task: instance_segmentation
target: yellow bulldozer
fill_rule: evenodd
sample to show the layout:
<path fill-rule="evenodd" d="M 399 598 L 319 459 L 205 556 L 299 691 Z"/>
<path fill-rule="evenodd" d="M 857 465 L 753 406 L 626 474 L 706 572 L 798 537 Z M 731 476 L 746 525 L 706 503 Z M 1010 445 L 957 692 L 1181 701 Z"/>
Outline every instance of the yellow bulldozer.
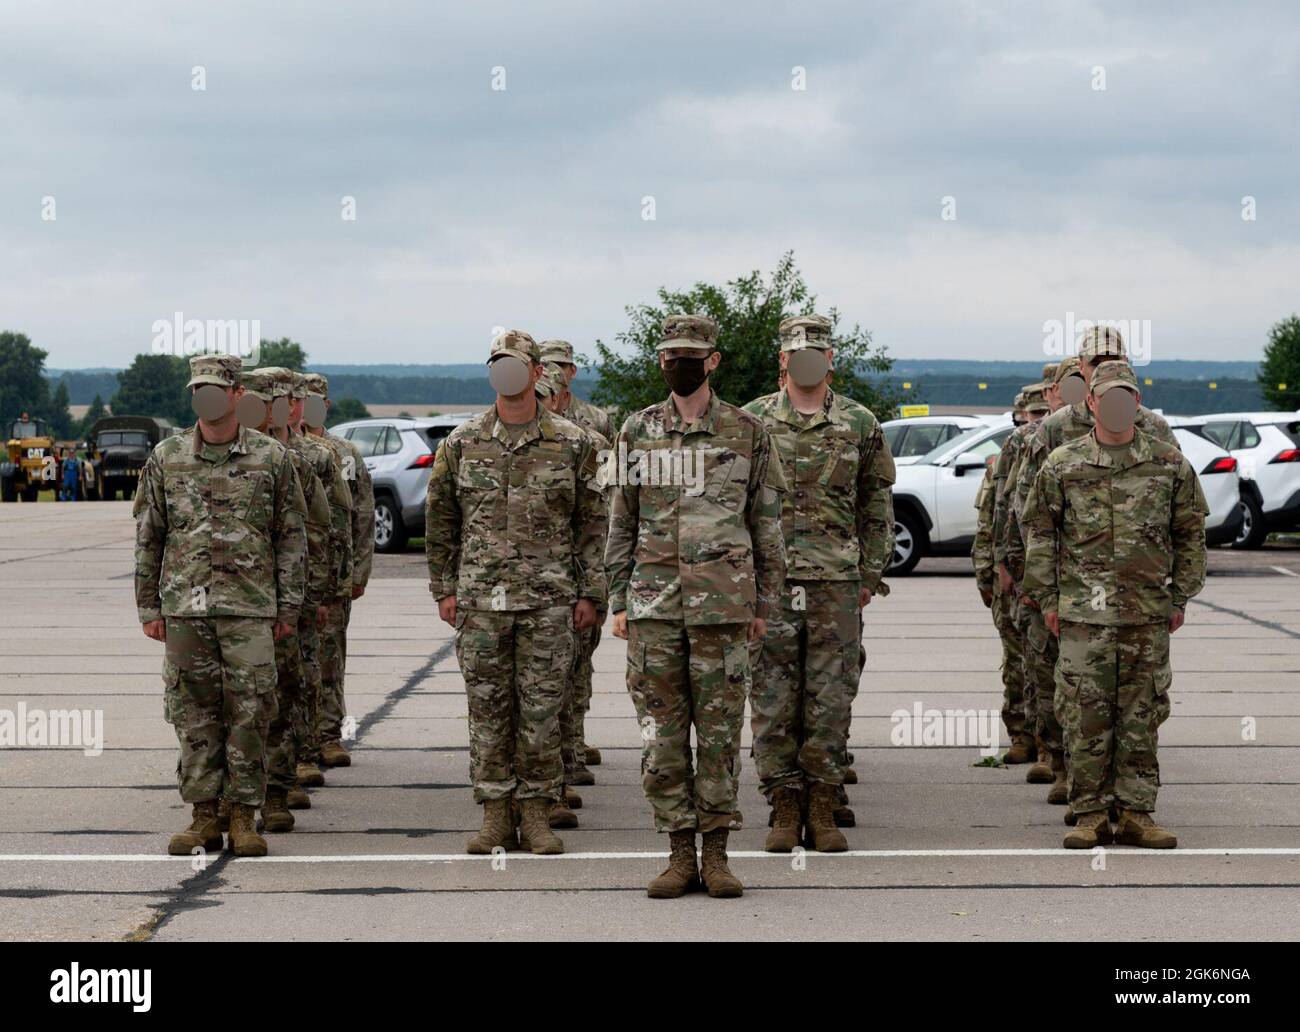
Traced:
<path fill-rule="evenodd" d="M 24 414 L 12 421 L 8 428 L 8 436 L 4 461 L 0 462 L 0 499 L 11 503 L 19 498 L 26 502 L 36 502 L 40 490 L 58 490 L 59 466 L 54 447 L 54 440 L 46 421 Z"/>

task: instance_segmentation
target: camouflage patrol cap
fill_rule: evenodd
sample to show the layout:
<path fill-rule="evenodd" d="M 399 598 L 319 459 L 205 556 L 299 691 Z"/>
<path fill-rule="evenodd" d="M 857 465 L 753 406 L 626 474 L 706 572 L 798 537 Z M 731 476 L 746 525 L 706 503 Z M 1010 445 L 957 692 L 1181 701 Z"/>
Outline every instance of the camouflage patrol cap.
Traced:
<path fill-rule="evenodd" d="M 781 351 L 788 352 L 803 350 L 807 348 L 830 349 L 832 324 L 828 319 L 816 315 L 788 317 L 782 320 L 778 330 L 781 341 Z"/>
<path fill-rule="evenodd" d="M 1024 386 L 1020 394 L 1024 399 L 1024 409 L 1027 413 L 1046 412 L 1050 410 L 1045 397 L 1045 389 L 1041 382 Z"/>
<path fill-rule="evenodd" d="M 1022 390 L 1015 397 L 1012 408 L 1014 412 L 1022 414 L 1026 411 L 1026 399 Z"/>
<path fill-rule="evenodd" d="M 710 317 L 700 315 L 674 314 L 665 318 L 661 325 L 661 341 L 657 348 L 658 352 L 673 349 L 693 349 L 711 353 L 716 350 L 719 330 L 717 322 Z"/>
<path fill-rule="evenodd" d="M 255 396 L 264 402 L 269 402 L 273 400 L 274 380 L 272 368 L 269 367 L 242 372 L 241 383 L 246 392 Z"/>
<path fill-rule="evenodd" d="M 193 355 L 190 359 L 190 379 L 186 386 L 190 388 L 207 384 L 212 384 L 222 387 L 234 387 L 239 385 L 241 380 L 242 361 L 238 355 L 218 354 Z"/>
<path fill-rule="evenodd" d="M 1057 363 L 1048 363 L 1043 365 L 1042 378 L 1045 385 L 1051 384 L 1054 380 L 1058 365 Z"/>
<path fill-rule="evenodd" d="M 551 363 L 575 365 L 573 347 L 569 342 L 557 339 L 542 341 L 539 347 L 542 363 Z"/>
<path fill-rule="evenodd" d="M 535 392 L 542 397 L 558 396 L 568 389 L 568 383 L 567 378 L 557 364 L 547 362 L 544 366 L 545 371 L 535 385 Z"/>
<path fill-rule="evenodd" d="M 1136 393 L 1140 393 L 1135 373 L 1127 361 L 1102 361 L 1093 373 L 1090 386 L 1091 393 L 1099 398 L 1108 390 L 1115 387 L 1125 387 Z"/>
<path fill-rule="evenodd" d="M 266 382 L 271 393 L 272 397 L 289 397 L 300 398 L 305 396 L 305 389 L 300 389 L 295 386 L 295 382 L 300 375 L 291 370 L 284 367 L 262 367 L 256 371 L 266 377 Z"/>
<path fill-rule="evenodd" d="M 1126 356 L 1125 344 L 1119 330 L 1112 327 L 1102 326 L 1092 326 L 1085 331 L 1079 347 L 1078 356 L 1080 360 L 1095 361 L 1104 358 L 1122 358 Z"/>
<path fill-rule="evenodd" d="M 327 377 L 317 373 L 300 374 L 307 394 L 323 397 L 327 397 L 329 388 Z"/>
<path fill-rule="evenodd" d="M 1075 356 L 1069 356 L 1058 363 L 1052 382 L 1058 385 L 1064 381 L 1069 375 L 1081 375 L 1079 358 Z"/>
<path fill-rule="evenodd" d="M 493 338 L 488 364 L 503 355 L 513 356 L 529 365 L 541 364 L 541 352 L 535 340 L 525 331 L 514 329 L 504 331 Z"/>

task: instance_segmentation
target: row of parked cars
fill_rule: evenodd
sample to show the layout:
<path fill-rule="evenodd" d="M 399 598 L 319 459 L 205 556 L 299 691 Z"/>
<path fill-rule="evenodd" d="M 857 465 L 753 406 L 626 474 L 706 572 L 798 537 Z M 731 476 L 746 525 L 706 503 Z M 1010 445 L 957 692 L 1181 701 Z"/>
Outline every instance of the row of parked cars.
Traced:
<path fill-rule="evenodd" d="M 1211 511 L 1206 521 L 1207 544 L 1258 549 L 1269 532 L 1300 529 L 1300 412 L 1254 412 L 1166 418 L 1199 478 Z M 976 528 L 975 498 L 987 460 L 998 452 L 1013 428 L 1009 415 L 912 417 L 883 423 L 883 430 L 899 469 L 894 492 L 896 544 L 890 574 L 908 574 L 924 556 L 969 555 Z M 410 537 L 423 535 L 426 485 L 439 442 L 473 414 L 467 412 L 422 418 L 371 418 L 337 425 L 331 431 L 358 446 L 375 483 L 377 551 L 403 551 Z"/>

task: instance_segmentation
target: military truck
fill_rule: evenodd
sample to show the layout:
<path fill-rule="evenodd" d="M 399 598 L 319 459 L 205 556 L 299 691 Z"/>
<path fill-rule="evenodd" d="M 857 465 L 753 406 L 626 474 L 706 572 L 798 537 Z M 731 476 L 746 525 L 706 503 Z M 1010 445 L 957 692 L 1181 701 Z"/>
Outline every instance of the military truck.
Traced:
<path fill-rule="evenodd" d="M 24 502 L 36 502 L 40 490 L 58 490 L 59 463 L 55 455 L 53 437 L 46 421 L 24 413 L 9 423 L 4 461 L 0 461 L 0 500 L 14 503 L 20 496 Z"/>
<path fill-rule="evenodd" d="M 83 479 L 86 496 L 92 500 L 114 500 L 120 490 L 125 500 L 133 496 L 141 471 L 153 448 L 177 430 L 169 421 L 159 418 L 135 416 L 110 416 L 99 419 L 91 428 L 86 439 L 87 467 Z"/>

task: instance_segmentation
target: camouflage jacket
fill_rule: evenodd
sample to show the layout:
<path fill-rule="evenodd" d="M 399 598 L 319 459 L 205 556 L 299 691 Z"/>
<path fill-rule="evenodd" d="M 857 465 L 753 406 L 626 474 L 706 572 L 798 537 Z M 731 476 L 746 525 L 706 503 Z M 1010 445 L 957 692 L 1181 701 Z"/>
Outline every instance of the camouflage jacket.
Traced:
<path fill-rule="evenodd" d="M 1178 449 L 1138 431 L 1127 451 L 1115 458 L 1090 434 L 1052 451 L 1029 493 L 1022 517 L 1027 549 L 1023 590 L 1043 612 L 1058 611 L 1062 620 L 1108 626 L 1152 623 L 1167 620 L 1173 608 L 1181 608 L 1204 587 L 1207 558 L 1203 519 L 1209 510 L 1194 471 Z"/>
<path fill-rule="evenodd" d="M 1025 423 L 1016 427 L 1003 443 L 994 465 L 992 477 L 993 505 L 990 532 L 992 552 L 995 565 L 1006 563 L 1008 550 L 1008 521 L 1011 510 L 1011 500 L 1014 471 L 1017 467 L 1028 436 L 1034 432 L 1036 423 Z"/>
<path fill-rule="evenodd" d="M 769 432 L 788 488 L 781 497 L 787 580 L 837 581 L 857 579 L 874 593 L 888 595 L 888 587 L 880 580 L 894 550 L 892 488 L 896 478 L 895 465 L 876 418 L 865 406 L 828 390 L 823 411 L 805 426 L 785 390 L 751 401 L 743 410 L 761 418 Z"/>
<path fill-rule="evenodd" d="M 327 603 L 335 588 L 330 535 L 330 508 L 323 484 L 313 468 L 309 457 L 290 434 L 287 450 L 302 488 L 305 504 L 306 564 L 304 602 L 304 618 L 315 618 L 314 609 Z"/>
<path fill-rule="evenodd" d="M 223 460 L 214 463 L 205 457 L 197 425 L 162 441 L 152 452 L 141 473 L 133 508 L 137 526 L 135 590 L 138 613 L 142 623 L 165 617 L 258 617 L 296 626 L 304 597 L 306 543 L 304 525 L 306 506 L 294 467 L 285 448 L 267 435 L 241 427 Z"/>
<path fill-rule="evenodd" d="M 1084 401 L 1072 406 L 1064 406 L 1033 425 L 1034 431 L 1029 435 L 1014 472 L 1015 480 L 1008 485 L 1011 492 L 1010 510 L 1017 518 L 1004 526 L 1005 556 L 1003 560 L 1013 578 L 1018 582 L 1024 577 L 1025 547 L 1020 521 L 1029 492 L 1048 455 L 1057 447 L 1091 434 L 1094 422 Z M 1161 416 L 1144 407 L 1139 406 L 1135 424 L 1138 431 L 1178 449 L 1177 438 Z"/>
<path fill-rule="evenodd" d="M 351 515 L 352 589 L 365 588 L 371 575 L 375 542 L 374 537 L 375 499 L 372 477 L 357 446 L 348 440 L 326 433 L 317 438 L 333 448 L 339 459 L 344 479 L 349 487 L 352 503 Z"/>
<path fill-rule="evenodd" d="M 565 418 L 595 432 L 608 441 L 613 440 L 614 432 L 610 415 L 603 409 L 572 394 L 567 411 L 563 414 Z"/>
<path fill-rule="evenodd" d="M 327 604 L 350 600 L 353 571 L 352 530 L 352 498 L 338 453 L 323 439 L 303 432 L 290 430 L 291 441 L 306 454 L 325 489 L 330 511 L 330 535 L 332 562 L 331 591 L 325 600 Z"/>
<path fill-rule="evenodd" d="M 660 619 L 695 625 L 743 623 L 778 611 L 786 573 L 779 493 L 787 489 L 779 462 L 771 462 L 771 439 L 761 420 L 713 395 L 706 413 L 696 423 L 684 424 L 671 398 L 630 416 L 619 433 L 605 473 L 611 494 L 608 544 L 605 557 L 610 586 L 610 610 L 627 611 L 629 620 Z"/>
<path fill-rule="evenodd" d="M 977 586 L 982 593 L 992 592 L 996 581 L 995 565 L 992 543 L 992 526 L 994 510 L 994 494 L 993 465 L 988 465 L 976 496 L 975 507 L 978 513 L 976 532 L 972 547 L 972 561 L 975 572 Z"/>
<path fill-rule="evenodd" d="M 439 446 L 428 484 L 425 545 L 432 593 L 438 599 L 454 594 L 461 609 L 514 611 L 568 605 L 584 597 L 603 607 L 606 595 L 601 552 L 606 510 L 600 489 L 598 452 L 587 430 L 538 406 L 537 415 L 514 445 L 494 406 L 457 427 Z"/>

